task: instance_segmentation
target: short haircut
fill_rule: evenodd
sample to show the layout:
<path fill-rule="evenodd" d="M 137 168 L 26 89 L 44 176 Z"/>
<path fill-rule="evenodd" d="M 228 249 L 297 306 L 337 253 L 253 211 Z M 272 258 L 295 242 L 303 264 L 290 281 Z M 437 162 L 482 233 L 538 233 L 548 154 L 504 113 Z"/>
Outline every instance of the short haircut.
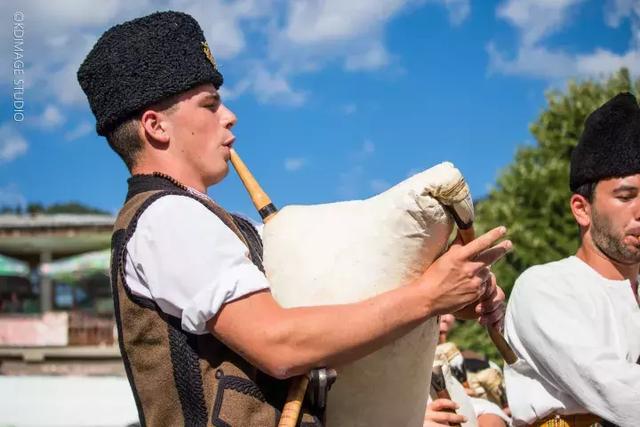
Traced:
<path fill-rule="evenodd" d="M 595 197 L 595 191 L 597 182 L 589 182 L 591 183 L 586 183 L 579 186 L 575 189 L 574 193 L 582 196 L 587 199 L 592 204 Z"/>
<path fill-rule="evenodd" d="M 120 122 L 112 131 L 107 134 L 107 140 L 110 146 L 123 160 L 129 171 L 132 170 L 143 147 L 143 143 L 138 134 L 138 128 L 143 110 Z M 168 114 L 173 113 L 177 108 L 178 94 L 165 99 L 145 109 L 151 109 Z"/>
<path fill-rule="evenodd" d="M 126 165 L 130 172 L 134 168 L 138 155 L 142 149 L 143 143 L 138 134 L 138 126 L 140 122 L 138 118 L 134 117 L 126 120 L 118 125 L 116 128 L 107 134 L 107 140 L 111 148 L 119 155 Z"/>

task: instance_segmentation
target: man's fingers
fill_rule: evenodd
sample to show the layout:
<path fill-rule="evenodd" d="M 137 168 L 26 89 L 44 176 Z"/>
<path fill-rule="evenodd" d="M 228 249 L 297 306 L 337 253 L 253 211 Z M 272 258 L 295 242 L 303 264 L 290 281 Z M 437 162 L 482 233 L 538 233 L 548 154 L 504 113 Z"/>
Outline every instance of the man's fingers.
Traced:
<path fill-rule="evenodd" d="M 438 412 L 426 411 L 425 419 L 436 423 L 440 423 L 444 425 L 457 424 L 461 424 L 467 421 L 465 416 L 454 413 L 448 412 Z"/>
<path fill-rule="evenodd" d="M 476 304 L 474 308 L 474 312 L 479 316 L 484 316 L 488 315 L 492 312 L 499 308 L 499 306 L 495 303 L 489 300 L 485 300 Z"/>
<path fill-rule="evenodd" d="M 506 229 L 504 226 L 500 226 L 493 229 L 470 242 L 461 248 L 461 253 L 463 257 L 470 259 L 474 258 L 478 254 L 491 247 L 494 242 L 506 235 Z"/>
<path fill-rule="evenodd" d="M 476 273 L 476 277 L 477 277 L 482 280 L 483 284 L 484 294 L 483 292 L 483 297 L 486 296 L 489 291 L 491 287 L 490 277 L 491 273 L 490 269 L 487 267 L 483 267 Z"/>
<path fill-rule="evenodd" d="M 500 301 L 504 301 L 504 293 L 501 288 L 498 287 L 496 278 L 494 274 L 489 271 L 489 274 L 485 283 L 485 290 L 484 294 L 480 298 L 480 303 L 483 303 L 485 305 L 490 305 L 493 300 Z"/>
<path fill-rule="evenodd" d="M 428 405 L 428 409 L 431 409 L 432 411 L 436 411 L 455 410 L 460 406 L 453 401 L 448 399 L 441 398 L 437 399 Z"/>
<path fill-rule="evenodd" d="M 486 326 L 490 326 L 495 327 L 498 331 L 502 331 L 502 326 L 504 319 L 505 313 L 504 306 L 502 306 L 497 308 L 491 312 L 483 315 L 478 320 L 481 325 Z"/>
<path fill-rule="evenodd" d="M 459 408 L 459 405 L 455 402 L 451 400 L 442 398 L 434 401 L 428 405 L 425 419 L 433 422 L 446 424 L 447 423 L 455 423 L 460 424 L 466 422 L 466 417 L 465 417 L 454 412 Z"/>
<path fill-rule="evenodd" d="M 489 310 L 479 313 L 478 321 L 481 325 L 485 326 L 500 325 L 505 315 L 505 309 L 504 304 L 500 304 L 490 308 Z"/>
<path fill-rule="evenodd" d="M 504 330 L 504 315 L 500 315 L 497 319 L 493 320 L 494 319 L 479 320 L 479 323 L 483 326 L 492 328 L 502 334 Z"/>
<path fill-rule="evenodd" d="M 487 305 L 489 304 L 495 299 L 498 294 L 498 289 L 494 282 L 489 277 L 485 282 L 486 289 L 484 294 L 480 299 L 480 303 L 489 303 L 483 305 Z"/>
<path fill-rule="evenodd" d="M 423 427 L 449 427 L 449 424 L 443 424 L 432 421 L 428 418 L 426 416 L 423 425 Z"/>
<path fill-rule="evenodd" d="M 482 298 L 480 302 L 476 307 L 476 311 L 479 315 L 479 323 L 485 326 L 491 326 L 495 327 L 499 330 L 501 330 L 505 314 L 505 301 L 506 297 L 503 290 L 497 286 L 495 275 L 491 274 L 490 280 L 491 284 L 491 290 L 490 295 L 485 298 Z"/>
<path fill-rule="evenodd" d="M 473 259 L 475 262 L 479 262 L 485 265 L 490 266 L 496 262 L 509 252 L 512 248 L 512 242 L 509 240 L 505 240 L 487 249 L 483 250 L 476 255 Z"/>

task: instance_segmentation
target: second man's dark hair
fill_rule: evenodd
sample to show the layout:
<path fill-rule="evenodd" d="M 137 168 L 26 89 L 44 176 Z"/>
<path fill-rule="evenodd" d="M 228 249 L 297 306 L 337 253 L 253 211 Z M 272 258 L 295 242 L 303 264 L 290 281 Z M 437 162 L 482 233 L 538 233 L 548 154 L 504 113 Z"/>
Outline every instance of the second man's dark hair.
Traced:
<path fill-rule="evenodd" d="M 595 190 L 597 183 L 598 182 L 589 182 L 591 183 L 586 183 L 581 185 L 575 189 L 574 194 L 577 194 L 582 196 L 587 199 L 592 204 L 595 196 Z"/>

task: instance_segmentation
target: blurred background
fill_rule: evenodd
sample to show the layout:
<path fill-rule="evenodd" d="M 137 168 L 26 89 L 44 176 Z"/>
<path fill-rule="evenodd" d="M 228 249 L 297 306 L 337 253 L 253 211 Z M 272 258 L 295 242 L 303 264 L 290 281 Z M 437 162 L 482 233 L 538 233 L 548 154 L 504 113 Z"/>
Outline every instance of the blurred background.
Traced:
<path fill-rule="evenodd" d="M 8 0 L 0 4 L 4 32 L 0 40 L 1 100 L 0 121 L 0 425 L 127 425 L 136 421 L 136 414 L 117 349 L 108 273 L 111 227 L 126 192 L 127 169 L 95 131 L 95 122 L 74 73 L 101 33 L 114 24 L 159 10 L 181 10 L 198 19 L 225 79 L 222 99 L 238 116 L 236 148 L 277 205 L 322 203 L 369 197 L 441 161 L 451 161 L 465 174 L 475 198 L 479 231 L 500 224 L 508 225 L 516 250 L 494 268 L 500 283 L 508 293 L 516 277 L 530 265 L 566 257 L 577 249 L 578 233 L 568 208 L 568 161 L 587 114 L 620 91 L 640 91 L 640 0 L 506 0 L 490 1 L 454 0 L 251 0 L 35 1 Z M 210 189 L 209 195 L 228 209 L 258 219 L 238 179 L 232 174 L 221 184 Z M 471 322 L 458 325 L 449 336 L 462 348 L 498 361 L 497 354 L 480 328 Z"/>

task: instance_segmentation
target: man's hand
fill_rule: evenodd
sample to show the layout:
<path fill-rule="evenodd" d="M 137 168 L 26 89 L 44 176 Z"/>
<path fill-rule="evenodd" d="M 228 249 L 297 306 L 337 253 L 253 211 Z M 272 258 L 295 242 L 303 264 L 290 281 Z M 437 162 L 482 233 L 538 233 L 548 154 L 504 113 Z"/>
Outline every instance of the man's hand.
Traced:
<path fill-rule="evenodd" d="M 496 278 L 494 274 L 490 273 L 488 290 L 484 297 L 481 298 L 475 309 L 476 312 L 479 316 L 478 322 L 484 326 L 493 327 L 499 331 L 502 331 L 505 312 L 505 296 L 504 292 L 497 284 Z"/>
<path fill-rule="evenodd" d="M 427 405 L 426 411 L 424 419 L 423 427 L 446 427 L 452 424 L 461 424 L 467 421 L 465 416 L 452 412 L 459 408 L 459 404 L 447 399 L 437 399 Z"/>
<path fill-rule="evenodd" d="M 472 304 L 452 314 L 459 318 L 469 320 L 476 320 L 484 326 L 494 326 L 497 330 L 502 331 L 503 322 L 505 313 L 505 296 L 504 292 L 498 285 L 494 274 L 492 272 L 485 283 L 486 290 L 484 294 L 477 303 Z"/>
<path fill-rule="evenodd" d="M 479 310 L 484 314 L 475 317 L 486 317 L 492 322 L 498 317 L 493 314 L 496 308 L 492 301 L 498 297 L 498 292 L 495 288 L 495 280 L 491 281 L 489 267 L 495 262 L 501 258 L 511 249 L 512 245 L 508 239 L 492 245 L 506 234 L 506 227 L 497 227 L 465 245 L 455 241 L 450 249 L 431 265 L 417 281 L 417 285 L 424 286 L 429 293 L 432 313 L 437 314 L 454 313 L 464 307 L 476 302 L 482 306 Z"/>

